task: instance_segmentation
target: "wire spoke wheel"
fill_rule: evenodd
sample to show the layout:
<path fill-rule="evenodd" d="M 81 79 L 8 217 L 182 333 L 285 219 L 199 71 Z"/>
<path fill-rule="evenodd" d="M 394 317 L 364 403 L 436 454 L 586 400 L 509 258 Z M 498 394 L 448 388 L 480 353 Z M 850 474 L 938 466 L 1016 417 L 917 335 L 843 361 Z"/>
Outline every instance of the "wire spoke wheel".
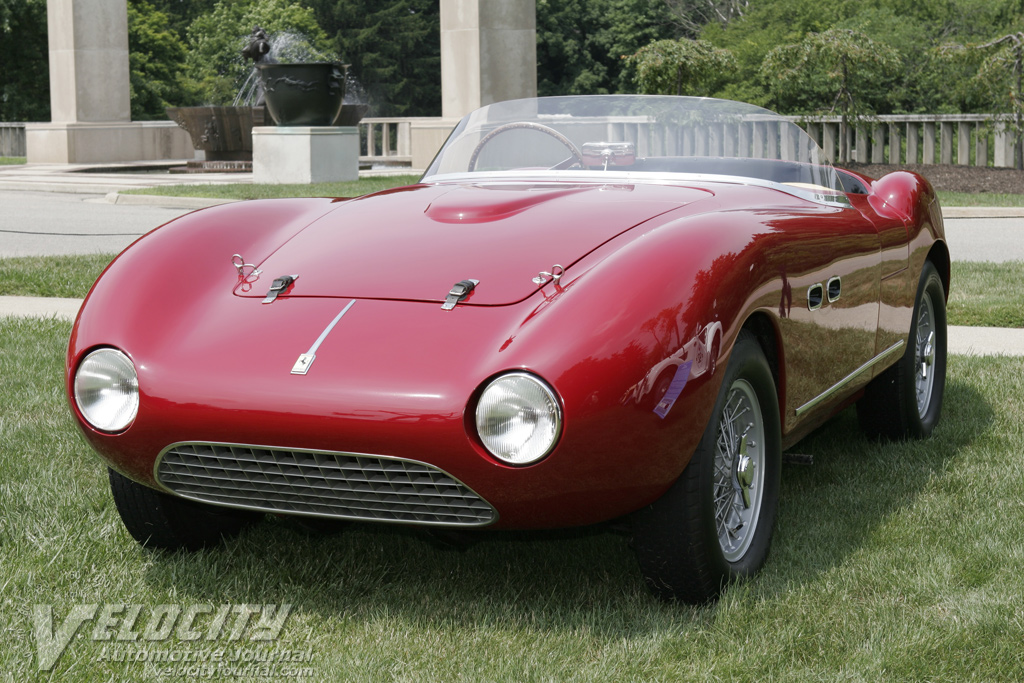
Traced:
<path fill-rule="evenodd" d="M 927 438 L 939 421 L 944 393 L 947 345 L 946 291 L 937 269 L 933 263 L 927 261 L 922 268 L 904 355 L 895 363 L 871 381 L 857 404 L 858 419 L 862 428 L 870 437 L 897 440 L 909 438 Z"/>
<path fill-rule="evenodd" d="M 771 369 L 755 335 L 742 329 L 733 347 L 708 421 L 700 441 L 681 476 L 660 499 L 633 514 L 634 547 L 645 581 L 654 594 L 663 599 L 700 604 L 716 598 L 728 583 L 754 575 L 764 565 L 769 550 L 777 508 L 781 470 L 781 432 L 778 397 Z"/>
<path fill-rule="evenodd" d="M 731 386 L 718 428 L 714 470 L 714 513 L 719 542 L 725 559 L 733 563 L 742 558 L 749 548 L 757 525 L 763 494 L 764 444 L 764 425 L 758 400 L 753 388 L 746 380 L 738 379 Z"/>

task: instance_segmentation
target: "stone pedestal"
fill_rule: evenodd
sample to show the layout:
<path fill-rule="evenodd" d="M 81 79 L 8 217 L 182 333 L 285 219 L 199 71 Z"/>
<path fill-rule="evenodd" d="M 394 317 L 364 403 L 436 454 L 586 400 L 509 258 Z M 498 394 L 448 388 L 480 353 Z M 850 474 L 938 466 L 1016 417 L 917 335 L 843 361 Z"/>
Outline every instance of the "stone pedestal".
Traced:
<path fill-rule="evenodd" d="M 263 126 L 253 128 L 253 182 L 273 184 L 306 184 L 310 183 L 358 180 L 359 150 L 359 135 L 357 127 L 277 127 Z"/>
<path fill-rule="evenodd" d="M 53 163 L 57 164 L 125 162 L 168 159 L 191 159 L 196 156 L 188 135 L 172 121 L 78 123 L 72 122 L 26 124 L 26 142 L 28 163 Z"/>
<path fill-rule="evenodd" d="M 459 119 L 429 118 L 414 119 L 411 125 L 411 169 L 426 170 L 429 166 L 446 140 L 459 122 Z"/>
<path fill-rule="evenodd" d="M 47 14 L 51 103 L 51 123 L 25 126 L 28 163 L 67 163 L 120 162 L 173 158 L 193 158 L 193 153 L 187 135 L 169 122 L 131 122 L 127 8 L 127 0 L 47 0 Z"/>
<path fill-rule="evenodd" d="M 440 0 L 442 91 L 442 116 L 457 119 L 482 106 L 504 100 L 535 97 L 537 93 L 536 24 L 536 0 Z"/>

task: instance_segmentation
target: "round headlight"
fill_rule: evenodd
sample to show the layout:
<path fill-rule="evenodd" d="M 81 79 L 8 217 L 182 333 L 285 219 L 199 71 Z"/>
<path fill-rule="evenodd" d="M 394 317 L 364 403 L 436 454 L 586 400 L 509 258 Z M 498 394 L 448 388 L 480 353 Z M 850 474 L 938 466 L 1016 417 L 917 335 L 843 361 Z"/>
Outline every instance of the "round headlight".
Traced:
<path fill-rule="evenodd" d="M 515 465 L 524 465 L 533 463 L 547 455 L 555 445 L 561 432 L 562 418 L 561 408 L 552 389 L 537 377 L 526 373 L 515 372 L 500 376 L 488 384 L 482 394 L 476 408 L 476 426 L 479 437 L 489 452 L 502 461 Z"/>
<path fill-rule="evenodd" d="M 90 353 L 80 364 L 74 378 L 74 395 L 77 406 L 90 425 L 102 431 L 113 432 L 125 429 L 135 418 L 139 405 L 138 377 L 132 361 L 122 352 L 108 347 Z"/>

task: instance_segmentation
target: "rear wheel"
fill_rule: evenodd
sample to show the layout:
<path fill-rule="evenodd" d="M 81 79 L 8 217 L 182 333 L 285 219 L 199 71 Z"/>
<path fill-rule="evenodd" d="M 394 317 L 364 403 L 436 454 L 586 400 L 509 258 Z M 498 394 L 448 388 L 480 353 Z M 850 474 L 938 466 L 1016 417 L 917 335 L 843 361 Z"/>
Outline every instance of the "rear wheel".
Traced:
<path fill-rule="evenodd" d="M 137 483 L 110 469 L 109 476 L 112 494 L 116 507 L 127 530 L 140 545 L 152 549 L 175 550 L 179 549 L 196 550 L 239 534 L 245 526 L 260 518 L 258 513 L 206 505 L 163 493 Z"/>
<path fill-rule="evenodd" d="M 699 445 L 683 474 L 662 498 L 634 515 L 634 545 L 645 581 L 654 594 L 663 599 L 699 603 L 714 599 L 728 582 L 755 574 L 766 560 L 777 508 L 781 458 L 778 400 L 772 375 L 764 354 L 752 335 L 743 331 L 734 346 L 712 416 Z"/>
<path fill-rule="evenodd" d="M 929 436 L 939 420 L 944 390 L 947 341 L 945 291 L 935 266 L 927 261 L 921 275 L 913 315 L 908 347 L 900 360 L 872 381 L 857 404 L 858 419 L 862 428 L 870 437 L 897 440 L 908 438 L 923 438 Z"/>

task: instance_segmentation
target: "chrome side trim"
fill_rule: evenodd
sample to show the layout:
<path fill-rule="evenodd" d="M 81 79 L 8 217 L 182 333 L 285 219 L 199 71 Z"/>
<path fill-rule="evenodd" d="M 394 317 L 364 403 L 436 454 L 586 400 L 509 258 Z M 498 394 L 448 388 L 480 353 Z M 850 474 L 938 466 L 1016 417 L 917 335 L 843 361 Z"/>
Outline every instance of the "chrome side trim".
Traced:
<path fill-rule="evenodd" d="M 905 346 L 905 341 L 901 340 L 900 341 L 868 361 L 827 390 L 818 396 L 796 409 L 795 415 L 799 417 L 833 396 L 863 373 L 884 360 Z"/>

